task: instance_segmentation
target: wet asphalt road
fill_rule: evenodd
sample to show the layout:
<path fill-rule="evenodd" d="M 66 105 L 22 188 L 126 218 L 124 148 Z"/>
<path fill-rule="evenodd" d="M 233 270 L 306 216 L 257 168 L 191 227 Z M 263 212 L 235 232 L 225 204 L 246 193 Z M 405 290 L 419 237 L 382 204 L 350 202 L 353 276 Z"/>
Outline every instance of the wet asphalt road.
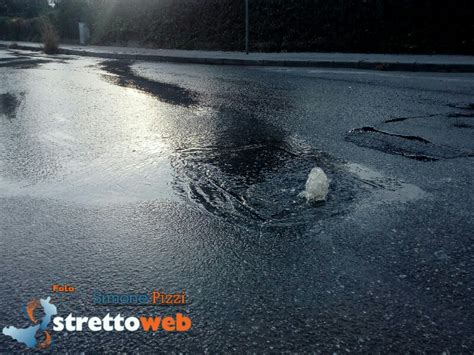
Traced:
<path fill-rule="evenodd" d="M 53 332 L 54 350 L 261 352 L 299 351 L 334 352 L 435 352 L 466 353 L 474 351 L 473 278 L 474 76 L 466 74 L 408 73 L 310 69 L 232 67 L 120 62 L 0 50 L 0 325 L 29 326 L 20 307 L 31 299 L 51 295 L 60 315 L 101 316 L 108 313 L 128 316 L 185 313 L 191 317 L 194 327 L 184 334 Z M 93 304 L 93 292 L 139 293 L 162 288 L 169 291 L 185 289 L 190 304 L 178 307 L 101 306 Z M 331 179 L 328 201 L 310 206 L 298 196 L 312 167 L 321 166 Z M 50 288 L 53 283 L 67 283 L 78 288 L 72 295 L 51 294 Z M 0 351 L 21 351 L 25 348 L 0 333 Z"/>

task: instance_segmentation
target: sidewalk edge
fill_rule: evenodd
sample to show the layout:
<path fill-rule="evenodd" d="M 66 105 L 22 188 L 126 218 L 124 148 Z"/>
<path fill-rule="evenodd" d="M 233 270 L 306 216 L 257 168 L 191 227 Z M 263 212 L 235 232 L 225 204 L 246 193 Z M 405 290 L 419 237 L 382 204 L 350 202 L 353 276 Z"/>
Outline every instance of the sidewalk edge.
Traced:
<path fill-rule="evenodd" d="M 407 71 L 430 72 L 447 72 L 470 73 L 474 73 L 474 64 L 425 63 L 415 62 L 389 62 L 367 61 L 333 61 L 311 60 L 277 60 L 243 59 L 216 58 L 206 57 L 195 57 L 173 56 L 146 54 L 134 54 L 103 52 L 97 52 L 84 50 L 65 48 L 59 48 L 59 54 L 86 56 L 91 57 L 110 59 L 133 60 L 139 60 L 157 62 L 164 62 L 219 65 L 252 66 L 271 66 L 294 67 L 335 68 L 360 69 L 384 71 Z M 18 45 L 15 49 L 38 51 L 42 50 L 40 45 Z M 9 46 L 4 43 L 0 43 L 0 48 L 8 48 Z"/>

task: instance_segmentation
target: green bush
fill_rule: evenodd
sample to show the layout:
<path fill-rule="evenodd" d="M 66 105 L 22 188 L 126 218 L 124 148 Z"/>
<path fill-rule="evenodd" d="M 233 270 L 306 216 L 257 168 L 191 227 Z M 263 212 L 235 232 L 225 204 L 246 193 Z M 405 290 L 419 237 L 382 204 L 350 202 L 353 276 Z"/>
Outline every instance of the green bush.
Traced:
<path fill-rule="evenodd" d="M 4 40 L 23 41 L 37 41 L 40 39 L 39 30 L 40 19 L 36 18 L 28 19 L 18 18 L 0 17 L 0 39 Z"/>

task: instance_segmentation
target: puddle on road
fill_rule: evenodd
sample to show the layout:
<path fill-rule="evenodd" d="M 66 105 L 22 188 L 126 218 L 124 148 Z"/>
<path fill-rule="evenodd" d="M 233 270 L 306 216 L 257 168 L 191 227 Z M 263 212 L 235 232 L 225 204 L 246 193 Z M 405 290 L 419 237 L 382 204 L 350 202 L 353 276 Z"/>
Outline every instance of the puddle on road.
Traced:
<path fill-rule="evenodd" d="M 369 178 L 362 179 L 341 162 L 325 153 L 305 144 L 272 124 L 258 113 L 224 106 L 224 105 L 201 107 L 205 117 L 196 116 L 194 120 L 168 120 L 169 136 L 175 137 L 169 141 L 171 167 L 173 171 L 173 189 L 184 199 L 200 210 L 246 228 L 301 231 L 317 221 L 342 215 L 346 213 L 371 191 L 388 191 L 386 196 L 380 196 L 381 200 L 385 199 L 405 201 L 402 190 L 408 188 L 404 185 L 386 181 L 382 176 L 375 183 Z M 112 61 L 103 62 L 103 68 L 117 76 L 111 83 L 122 86 L 133 87 L 151 94 L 159 99 L 172 104 L 195 104 L 196 93 L 171 84 L 166 84 L 135 75 L 130 68 L 130 63 Z M 316 166 L 322 168 L 331 180 L 327 201 L 311 204 L 299 195 L 304 189 L 308 174 Z M 172 101 L 163 98 L 163 87 L 171 92 Z M 176 139 L 191 135 L 199 139 Z M 242 103 L 237 100 L 231 104 L 238 106 Z M 244 105 L 253 106 L 245 100 Z M 263 91 L 262 96 L 267 97 Z"/>
<path fill-rule="evenodd" d="M 184 199 L 201 211 L 246 228 L 289 228 L 293 231 L 306 227 L 315 221 L 343 214 L 349 210 L 357 195 L 368 187 L 339 165 L 333 158 L 300 142 L 266 120 L 261 113 L 254 110 L 242 110 L 239 106 L 253 107 L 252 103 L 235 99 L 230 106 L 206 102 L 200 104 L 201 109 L 188 112 L 193 118 L 181 117 L 179 121 L 168 120 L 170 153 L 169 157 L 173 171 L 173 189 Z M 174 85 L 166 84 L 165 88 L 173 93 L 173 100 L 163 100 L 163 83 L 133 74 L 128 63 L 110 61 L 103 63 L 103 68 L 117 76 L 111 82 L 118 85 L 137 88 L 171 104 L 183 104 L 183 97 L 193 100 L 184 103 L 194 105 L 197 94 Z M 322 167 L 332 181 L 328 198 L 325 203 L 309 204 L 299 195 L 304 189 L 309 172 L 316 166 Z"/>
<path fill-rule="evenodd" d="M 442 159 L 448 159 L 464 157 L 470 157 L 474 156 L 473 152 L 462 151 L 458 149 L 447 146 L 438 145 L 418 136 L 410 136 L 391 133 L 379 130 L 373 127 L 363 127 L 351 130 L 346 135 L 346 140 L 362 147 L 378 150 L 386 153 L 404 156 L 408 158 L 426 162 L 435 161 Z"/>
<path fill-rule="evenodd" d="M 102 69 L 114 75 L 107 75 L 103 77 L 114 84 L 126 87 L 138 89 L 154 96 L 165 103 L 187 107 L 197 104 L 197 95 L 193 92 L 177 85 L 150 80 L 144 77 L 135 75 L 130 66 L 133 63 L 122 61 L 106 61 L 101 63 Z"/>
<path fill-rule="evenodd" d="M 355 164 L 346 164 L 295 139 L 289 138 L 283 141 L 241 146 L 211 147 L 181 151 L 172 160 L 172 165 L 176 175 L 174 184 L 175 190 L 201 210 L 250 229 L 285 235 L 292 235 L 304 232 L 309 227 L 318 221 L 343 215 L 373 195 L 377 203 L 390 202 L 408 202 L 414 199 L 423 197 L 423 191 L 413 185 L 405 184 L 393 179 L 389 179 L 371 170 Z M 303 191 L 309 172 L 316 166 L 321 167 L 331 180 L 327 202 L 309 203 L 298 194 Z"/>
<path fill-rule="evenodd" d="M 4 84 L 7 94 L 0 97 L 0 196 L 14 197 L 21 196 L 59 200 L 71 203 L 94 205 L 134 203 L 152 199 L 169 200 L 175 196 L 169 184 L 172 174 L 162 152 L 167 148 L 162 146 L 159 134 L 150 129 L 161 116 L 169 116 L 170 107 L 139 91 L 125 89 L 102 80 L 100 70 L 91 70 L 89 66 L 98 62 L 92 59 L 82 59 L 65 64 L 57 61 L 30 71 L 13 71 L 4 68 L 5 78 Z M 23 95 L 14 91 L 25 90 Z"/>
<path fill-rule="evenodd" d="M 171 200 L 184 201 L 202 212 L 265 235 L 288 235 L 304 231 L 317 221 L 344 215 L 375 191 L 381 199 L 405 202 L 406 196 L 417 192 L 405 185 L 393 183 L 382 177 L 376 179 L 358 176 L 342 162 L 307 144 L 272 123 L 266 112 L 258 110 L 242 96 L 200 102 L 195 108 L 197 93 L 173 84 L 164 84 L 134 75 L 128 64 L 108 62 L 109 78 L 104 82 L 102 70 L 90 70 L 91 61 L 77 61 L 75 71 L 67 70 L 70 81 L 63 81 L 64 66 L 60 63 L 53 74 L 50 70 L 39 88 L 32 85 L 20 114 L 22 119 L 3 123 L 0 169 L 0 194 L 7 196 L 27 195 L 33 197 L 59 199 L 82 204 L 119 204 Z M 298 196 L 304 189 L 308 174 L 316 166 L 322 168 L 331 180 L 327 202 L 312 204 Z M 38 70 L 23 76 L 33 83 L 46 71 Z M 6 95 L 6 111 L 13 112 L 15 98 Z M 69 98 L 65 105 L 57 104 L 54 98 L 59 95 Z M 267 98 L 266 88 L 262 88 L 260 94 Z"/>
<path fill-rule="evenodd" d="M 318 221 L 342 216 L 354 209 L 368 205 L 391 203 L 405 203 L 426 197 L 426 193 L 417 186 L 386 177 L 381 174 L 361 165 L 341 162 L 326 154 L 295 140 L 290 139 L 286 141 L 236 147 L 212 147 L 182 151 L 172 159 L 172 166 L 175 172 L 174 189 L 199 209 L 230 222 L 248 229 L 259 231 L 260 236 L 277 235 L 287 236 L 300 235 Z M 309 203 L 298 194 L 304 189 L 308 173 L 316 166 L 321 167 L 331 180 L 327 202 Z"/>
<path fill-rule="evenodd" d="M 213 147 L 180 151 L 171 163 L 176 173 L 175 189 L 198 206 L 213 214 L 247 225 L 267 223 L 292 226 L 337 215 L 346 212 L 358 191 L 357 182 L 342 170 L 337 168 L 329 156 L 293 142 L 268 142 L 264 144 L 256 144 L 240 146 Z M 327 202 L 311 205 L 298 195 L 304 188 L 308 173 L 316 166 L 321 167 L 332 180 Z"/>

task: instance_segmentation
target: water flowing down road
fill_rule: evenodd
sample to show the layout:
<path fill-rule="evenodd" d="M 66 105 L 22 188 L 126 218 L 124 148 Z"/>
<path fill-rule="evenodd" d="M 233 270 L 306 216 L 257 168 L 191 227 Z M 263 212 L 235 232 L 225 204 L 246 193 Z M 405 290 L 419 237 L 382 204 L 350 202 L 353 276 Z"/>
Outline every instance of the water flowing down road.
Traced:
<path fill-rule="evenodd" d="M 127 316 L 182 313 L 192 318 L 193 326 L 187 333 L 105 332 L 53 332 L 54 351 L 95 351 L 270 352 L 434 352 L 465 353 L 474 350 L 472 302 L 473 274 L 474 78 L 472 74 L 417 73 L 299 68 L 218 66 L 120 61 L 2 50 L 0 54 L 0 249 L 0 325 L 31 326 L 21 312 L 22 303 L 50 295 L 60 315 L 99 316 L 121 314 Z M 93 301 L 94 292 L 127 294 L 148 292 L 157 289 L 186 291 L 187 304 L 174 306 L 100 305 Z M 309 172 L 319 166 L 327 176 L 330 187 L 325 201 L 307 201 L 303 193 Z M 23 351 L 23 346 L 0 334 L 0 352 Z M 51 293 L 51 284 L 72 284 L 77 291 L 70 294 Z"/>

